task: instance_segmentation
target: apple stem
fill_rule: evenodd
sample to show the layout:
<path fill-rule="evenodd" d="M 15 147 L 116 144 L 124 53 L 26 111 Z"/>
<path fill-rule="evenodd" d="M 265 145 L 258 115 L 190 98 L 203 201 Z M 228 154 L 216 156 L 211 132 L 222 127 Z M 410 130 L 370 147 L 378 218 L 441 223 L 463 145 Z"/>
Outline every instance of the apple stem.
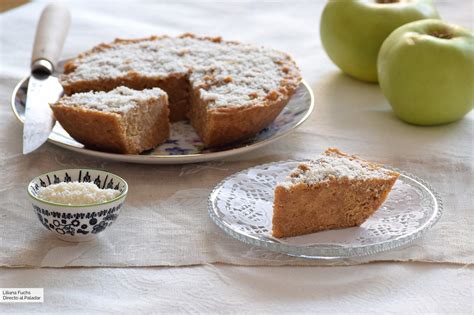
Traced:
<path fill-rule="evenodd" d="M 449 39 L 453 38 L 453 34 L 445 30 L 443 31 L 436 31 L 430 32 L 430 35 L 437 38 L 444 39 Z"/>

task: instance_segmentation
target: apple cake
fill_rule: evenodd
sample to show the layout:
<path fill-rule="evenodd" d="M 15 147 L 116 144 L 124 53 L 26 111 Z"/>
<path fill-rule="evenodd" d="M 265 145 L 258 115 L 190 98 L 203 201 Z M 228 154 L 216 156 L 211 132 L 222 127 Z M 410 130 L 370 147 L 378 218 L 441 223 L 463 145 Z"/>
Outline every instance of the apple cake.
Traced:
<path fill-rule="evenodd" d="M 164 142 L 169 136 L 169 112 L 167 94 L 159 88 L 147 89 L 140 91 L 121 86 L 107 92 L 84 92 L 62 97 L 57 103 L 50 104 L 56 118 L 67 132 L 75 139 L 89 147 L 112 152 L 130 154 L 137 154 L 145 150 L 151 149 Z"/>
<path fill-rule="evenodd" d="M 302 163 L 282 182 L 278 184 L 275 190 L 274 208 L 272 223 L 272 233 L 275 238 L 287 237 L 301 235 L 331 229 L 351 227 L 360 225 L 366 220 L 380 207 L 387 197 L 399 175 L 397 172 L 383 168 L 379 165 L 350 155 L 345 154 L 334 148 L 329 148 L 316 159 L 306 163 Z"/>
<path fill-rule="evenodd" d="M 99 45 L 65 64 L 64 73 L 60 80 L 67 95 L 80 92 L 97 91 L 109 91 L 119 86 L 124 86 L 137 90 L 159 87 L 168 94 L 171 122 L 188 119 L 206 146 L 211 147 L 221 146 L 253 136 L 272 122 L 285 106 L 301 81 L 299 69 L 289 55 L 272 49 L 209 37 L 200 37 L 190 34 L 185 34 L 178 37 L 154 36 L 148 38 L 132 40 L 117 39 L 112 43 Z"/>

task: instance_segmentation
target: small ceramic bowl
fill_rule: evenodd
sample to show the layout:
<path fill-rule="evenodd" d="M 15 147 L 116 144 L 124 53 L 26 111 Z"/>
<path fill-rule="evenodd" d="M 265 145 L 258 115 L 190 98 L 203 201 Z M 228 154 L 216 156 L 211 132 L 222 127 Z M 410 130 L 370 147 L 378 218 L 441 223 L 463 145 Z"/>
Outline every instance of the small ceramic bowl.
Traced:
<path fill-rule="evenodd" d="M 125 180 L 114 174 L 100 170 L 88 169 L 66 169 L 51 172 L 41 175 L 33 179 L 29 184 L 27 190 L 32 203 L 33 209 L 43 226 L 59 238 L 66 241 L 79 242 L 86 241 L 94 239 L 97 234 L 103 232 L 106 228 L 110 227 L 117 218 L 124 203 L 128 190 L 128 186 Z M 95 184 L 100 188 L 109 188 L 117 190 L 121 192 L 117 197 L 109 201 L 95 204 L 81 205 L 69 205 L 56 203 L 40 199 L 38 196 L 38 188 L 43 187 L 62 182 L 73 182 L 71 181 L 86 182 L 91 182 Z"/>

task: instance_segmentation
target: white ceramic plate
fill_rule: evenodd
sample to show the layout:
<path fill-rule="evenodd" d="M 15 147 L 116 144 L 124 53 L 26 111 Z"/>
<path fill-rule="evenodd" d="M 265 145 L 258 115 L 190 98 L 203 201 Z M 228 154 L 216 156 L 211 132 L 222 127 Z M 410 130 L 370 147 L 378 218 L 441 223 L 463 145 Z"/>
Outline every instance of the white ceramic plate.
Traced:
<path fill-rule="evenodd" d="M 301 161 L 282 161 L 253 167 L 235 174 L 223 180 L 212 192 L 209 197 L 209 213 L 214 222 L 228 234 L 241 241 L 253 245 L 299 257 L 332 260 L 368 255 L 402 246 L 420 237 L 438 221 L 442 213 L 442 203 L 439 197 L 428 184 L 414 176 L 398 170 L 401 174 L 383 205 L 366 221 L 358 227 L 326 231 L 295 237 L 277 239 L 271 236 L 273 210 L 274 190 L 276 183 L 282 181 Z"/>
<path fill-rule="evenodd" d="M 303 80 L 287 105 L 273 123 L 251 139 L 218 149 L 205 149 L 202 142 L 188 122 L 172 123 L 170 139 L 165 143 L 153 150 L 139 155 L 131 155 L 108 153 L 85 148 L 82 144 L 76 141 L 57 122 L 47 141 L 62 147 L 80 153 L 110 160 L 147 164 L 177 164 L 192 163 L 215 160 L 248 152 L 262 147 L 292 132 L 308 118 L 314 107 L 314 99 L 311 89 Z M 27 77 L 17 85 L 12 95 L 11 106 L 14 113 L 20 122 L 24 122 L 24 118 L 28 81 Z"/>

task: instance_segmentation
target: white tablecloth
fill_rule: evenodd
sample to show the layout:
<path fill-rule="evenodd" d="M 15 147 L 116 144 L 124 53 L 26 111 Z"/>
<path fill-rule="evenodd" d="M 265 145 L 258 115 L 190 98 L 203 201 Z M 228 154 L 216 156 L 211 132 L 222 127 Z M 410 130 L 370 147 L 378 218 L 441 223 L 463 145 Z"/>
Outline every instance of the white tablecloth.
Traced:
<path fill-rule="evenodd" d="M 73 14 L 71 34 L 66 44 L 64 56 L 71 56 L 102 41 L 111 41 L 111 29 L 123 38 L 159 33 L 177 34 L 188 31 L 267 45 L 290 52 L 301 66 L 304 76 L 311 84 L 322 110 L 317 110 L 308 123 L 320 125 L 317 141 L 301 152 L 301 143 L 310 139 L 311 124 L 303 126 L 299 132 L 266 149 L 233 160 L 244 168 L 257 162 L 313 154 L 337 141 L 370 158 L 395 165 L 416 173 L 417 168 L 432 181 L 436 180 L 437 170 L 442 169 L 461 175 L 461 182 L 450 179 L 437 181 L 450 200 L 451 211 L 464 210 L 458 218 L 462 233 L 456 234 L 452 227 L 440 223 L 438 232 L 431 237 L 442 241 L 431 248 L 430 241 L 417 243 L 411 257 L 439 261 L 472 262 L 472 230 L 462 222 L 472 222 L 472 213 L 467 211 L 473 199 L 468 196 L 456 196 L 460 189 L 467 190 L 472 172 L 472 128 L 473 114 L 459 123 L 436 128 L 400 127 L 400 122 L 393 117 L 377 86 L 357 82 L 340 74 L 322 51 L 317 39 L 318 22 L 324 1 L 271 2 L 255 4 L 251 2 L 205 2 L 198 4 L 187 2 L 153 4 L 149 1 L 142 1 L 141 5 L 98 1 L 70 2 Z M 473 311 L 472 292 L 473 270 L 469 267 L 441 265 L 379 263 L 363 266 L 338 268 L 254 267 L 240 267 L 220 265 L 207 265 L 181 268 L 67 269 L 0 269 L 0 287 L 45 287 L 45 305 L 0 305 L 0 311 L 98 311 L 125 312 L 134 310 L 149 311 L 183 311 L 198 312 L 234 310 L 244 312 L 358 312 L 385 311 L 418 313 L 435 312 L 469 313 Z M 32 3 L 1 15 L 1 101 L 6 102 L 15 81 L 27 72 L 34 29 L 30 28 L 16 30 L 15 25 L 30 25 L 37 19 L 43 3 Z M 36 173 L 51 164 L 50 155 L 41 154 L 46 151 L 56 154 L 54 162 L 59 167 L 95 163 L 101 165 L 102 161 L 72 155 L 50 145 L 43 147 L 36 159 L 30 158 L 26 164 L 19 154 L 20 144 L 1 137 L 1 176 L 8 184 L 5 189 L 20 189 L 27 178 L 15 179 L 8 171 L 10 165 L 21 165 Z M 472 2 L 454 1 L 437 1 L 440 13 L 446 20 L 473 28 Z M 21 135 L 21 129 L 14 120 L 6 121 L 11 135 Z M 445 252 L 437 250 L 448 232 L 460 243 L 445 243 Z M 3 194 L 13 206 L 23 207 L 25 203 Z M 422 151 L 428 152 L 430 164 L 423 164 Z M 112 171 L 124 169 L 124 165 L 108 164 Z M 8 244 L 2 243 L 3 258 L 8 257 Z M 183 167 L 182 171 L 194 172 L 199 166 Z M 244 250 L 247 246 L 232 243 L 237 250 Z M 359 138 L 368 139 L 366 143 L 353 137 L 356 130 Z M 443 260 L 454 252 L 455 258 Z M 287 30 L 303 29 L 295 34 Z M 392 128 L 401 134 L 389 134 Z M 466 157 L 471 159 L 450 165 Z M 10 47 L 24 47 L 13 52 Z M 456 190 L 448 190 L 451 184 L 455 185 Z M 302 38 L 302 34 L 309 34 L 310 38 Z M 258 20 L 258 27 L 251 27 Z M 150 172 L 158 170 L 150 166 Z"/>
<path fill-rule="evenodd" d="M 44 304 L 11 304 L 7 306 L 0 303 L 0 311 L 18 311 L 26 313 L 41 312 L 56 312 L 64 314 L 100 312 L 114 314 L 188 313 L 193 314 L 202 313 L 275 314 L 287 313 L 298 314 L 366 314 L 371 313 L 394 314 L 473 314 L 473 269 L 450 265 L 406 263 L 402 264 L 384 263 L 375 263 L 370 265 L 346 267 L 244 267 L 224 265 L 211 265 L 171 268 L 96 268 L 0 270 L 0 285 L 10 287 L 44 287 Z"/>

